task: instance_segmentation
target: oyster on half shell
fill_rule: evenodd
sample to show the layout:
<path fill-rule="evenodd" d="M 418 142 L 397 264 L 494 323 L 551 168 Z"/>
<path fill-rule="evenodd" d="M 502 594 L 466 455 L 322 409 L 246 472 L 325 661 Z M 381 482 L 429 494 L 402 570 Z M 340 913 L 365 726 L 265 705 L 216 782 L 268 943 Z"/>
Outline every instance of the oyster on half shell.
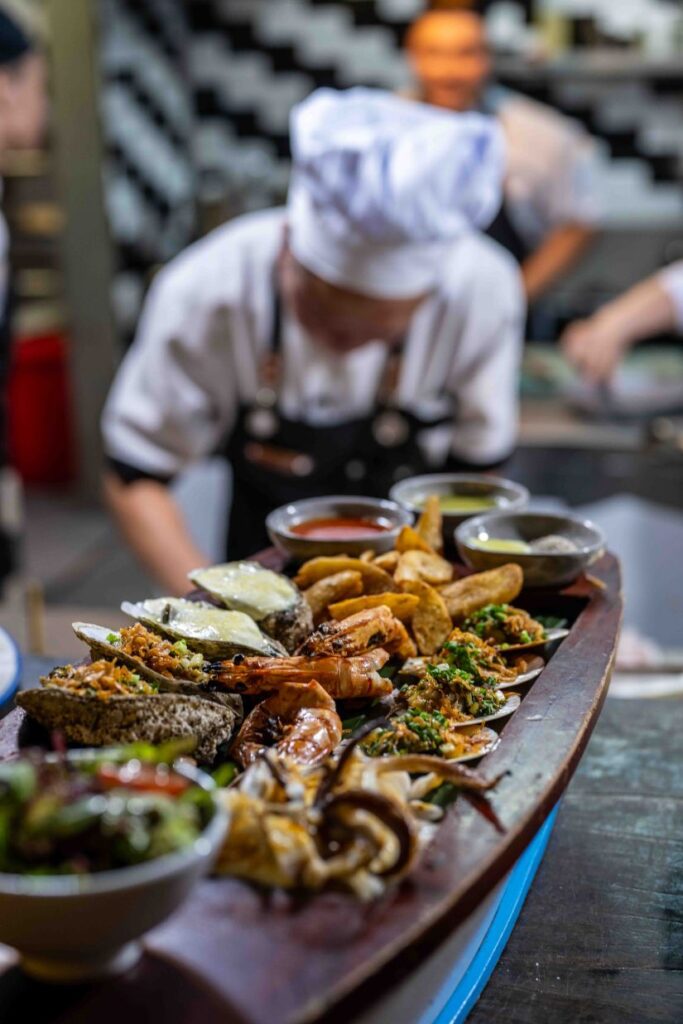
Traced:
<path fill-rule="evenodd" d="M 207 603 L 190 601 L 182 598 L 163 597 L 150 599 L 137 603 L 123 602 L 121 606 L 122 611 L 155 631 L 174 640 L 184 640 L 190 649 L 201 653 L 208 658 L 227 658 L 239 653 L 272 656 L 284 656 L 288 653 L 283 646 L 264 633 L 252 618 L 243 612 L 219 609 Z"/>
<path fill-rule="evenodd" d="M 308 604 L 294 582 L 288 578 L 251 561 L 237 561 L 195 570 L 189 574 L 189 578 L 196 586 L 205 591 L 229 609 L 245 613 L 258 623 L 267 634 L 283 644 L 289 653 L 293 652 L 313 630 L 312 614 Z"/>

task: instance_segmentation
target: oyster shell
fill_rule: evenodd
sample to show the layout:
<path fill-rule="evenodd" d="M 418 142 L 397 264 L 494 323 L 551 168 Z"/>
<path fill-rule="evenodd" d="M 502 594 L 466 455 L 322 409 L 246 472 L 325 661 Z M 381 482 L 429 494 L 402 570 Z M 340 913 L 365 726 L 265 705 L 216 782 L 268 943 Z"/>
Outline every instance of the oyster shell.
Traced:
<path fill-rule="evenodd" d="M 48 684 L 41 688 L 23 691 L 17 695 L 17 702 L 29 716 L 45 728 L 62 731 L 68 742 L 89 746 L 103 746 L 124 744 L 141 740 L 154 743 L 192 735 L 198 740 L 194 755 L 201 763 L 210 764 L 215 761 L 220 747 L 229 740 L 241 719 L 241 701 L 228 704 L 209 693 L 201 697 L 187 694 L 163 693 L 140 696 L 113 696 L 106 700 L 73 694 Z"/>
<path fill-rule="evenodd" d="M 191 572 L 188 577 L 196 586 L 210 594 L 227 608 L 245 613 L 257 622 L 266 633 L 282 643 L 289 653 L 293 652 L 313 630 L 313 622 L 310 607 L 293 581 L 254 562 L 248 560 L 216 565 Z"/>
<path fill-rule="evenodd" d="M 239 653 L 272 656 L 284 656 L 288 653 L 283 646 L 264 633 L 251 617 L 242 612 L 219 609 L 210 604 L 172 597 L 163 597 L 146 600 L 138 603 L 123 602 L 121 608 L 123 612 L 157 632 L 174 640 L 183 639 L 192 650 L 201 652 L 205 657 L 223 659 Z"/>

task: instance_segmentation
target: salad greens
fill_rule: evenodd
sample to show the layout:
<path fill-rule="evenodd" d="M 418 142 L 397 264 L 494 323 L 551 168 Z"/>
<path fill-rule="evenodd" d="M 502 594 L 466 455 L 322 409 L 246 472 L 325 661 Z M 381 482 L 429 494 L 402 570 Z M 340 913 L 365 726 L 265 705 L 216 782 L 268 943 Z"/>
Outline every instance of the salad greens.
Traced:
<path fill-rule="evenodd" d="M 198 837 L 215 812 L 211 793 L 168 765 L 167 760 L 178 755 L 179 746 L 175 743 L 153 751 L 152 758 L 143 760 L 150 752 L 149 744 L 140 744 L 84 760 L 48 758 L 36 751 L 17 761 L 0 764 L 0 871 L 36 875 L 100 872 L 141 863 L 184 848 Z"/>

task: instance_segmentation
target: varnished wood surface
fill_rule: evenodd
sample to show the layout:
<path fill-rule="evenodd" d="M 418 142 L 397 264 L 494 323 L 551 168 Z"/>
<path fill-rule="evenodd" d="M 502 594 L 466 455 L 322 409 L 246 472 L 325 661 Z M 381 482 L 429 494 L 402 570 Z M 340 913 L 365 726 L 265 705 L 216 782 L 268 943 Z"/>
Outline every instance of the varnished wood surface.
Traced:
<path fill-rule="evenodd" d="M 150 990 L 149 971 L 159 971 L 158 958 L 177 962 L 179 984 L 194 986 L 197 1000 L 224 1006 L 227 1019 L 259 1024 L 315 1020 L 325 1012 L 328 1020 L 350 1020 L 356 1007 L 391 983 L 392 971 L 406 969 L 460 921 L 512 865 L 566 787 L 590 735 L 604 697 L 619 626 L 621 606 L 618 564 L 608 555 L 594 569 L 607 585 L 603 592 L 578 584 L 567 600 L 589 602 L 571 632 L 524 699 L 521 709 L 505 725 L 502 744 L 482 762 L 485 774 L 510 773 L 498 784 L 491 801 L 507 830 L 503 837 L 462 801 L 448 815 L 414 876 L 380 902 L 366 907 L 344 894 L 328 894 L 300 901 L 279 894 L 265 895 L 234 879 L 206 881 L 178 914 L 148 938 L 148 949 L 155 954 L 138 973 L 141 992 Z M 107 1006 L 102 1020 L 115 1019 Z M 544 610 L 556 611 L 557 599 Z M 59 1017 L 70 1022 L 85 1017 Z"/>

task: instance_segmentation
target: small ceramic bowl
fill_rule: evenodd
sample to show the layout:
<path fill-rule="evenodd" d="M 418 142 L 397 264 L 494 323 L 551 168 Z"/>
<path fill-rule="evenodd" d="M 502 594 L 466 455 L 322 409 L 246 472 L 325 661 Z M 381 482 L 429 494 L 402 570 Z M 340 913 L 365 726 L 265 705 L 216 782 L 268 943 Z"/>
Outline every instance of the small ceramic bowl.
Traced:
<path fill-rule="evenodd" d="M 301 500 L 281 507 L 270 513 L 266 519 L 266 528 L 274 545 L 293 559 L 302 560 L 314 557 L 341 554 L 356 556 L 367 550 L 381 553 L 390 550 L 394 547 L 401 528 L 413 522 L 413 516 L 394 502 L 382 499 L 339 495 Z M 313 519 L 330 519 L 334 518 L 369 519 L 383 523 L 387 527 L 380 532 L 369 532 L 365 535 L 351 539 L 323 540 L 294 533 L 292 528 Z"/>
<path fill-rule="evenodd" d="M 538 513 L 493 512 L 466 521 L 455 530 L 455 540 L 459 554 L 467 566 L 478 571 L 492 569 L 510 562 L 517 563 L 523 570 L 526 587 L 559 587 L 569 584 L 605 552 L 605 539 L 601 530 L 593 523 L 570 515 Z M 560 535 L 576 544 L 576 551 L 557 553 L 542 552 L 530 553 L 519 553 L 481 548 L 478 543 L 494 538 L 529 543 L 549 535 Z"/>
<path fill-rule="evenodd" d="M 512 481 L 492 476 L 454 473 L 443 473 L 406 478 L 392 487 L 388 497 L 415 515 L 419 515 L 425 498 L 432 494 L 491 500 L 496 503 L 490 510 L 499 509 L 509 511 L 520 510 L 527 505 L 530 495 L 526 488 Z M 463 521 L 488 511 L 487 505 L 468 511 L 443 511 L 444 538 L 449 544 L 455 528 Z"/>
<path fill-rule="evenodd" d="M 202 876 L 210 870 L 219 851 L 227 826 L 226 814 L 217 802 L 213 816 L 201 835 L 189 846 L 178 851 L 141 864 L 109 871 L 82 875 L 36 876 L 0 873 L 0 942 L 13 947 L 19 952 L 21 965 L 28 974 L 50 982 L 73 983 L 119 973 L 134 965 L 142 952 L 138 940 L 144 933 L 159 924 L 179 907 Z M 67 755 L 78 760 L 94 755 L 89 751 L 76 751 Z M 196 776 L 211 784 L 211 780 L 196 771 Z"/>

